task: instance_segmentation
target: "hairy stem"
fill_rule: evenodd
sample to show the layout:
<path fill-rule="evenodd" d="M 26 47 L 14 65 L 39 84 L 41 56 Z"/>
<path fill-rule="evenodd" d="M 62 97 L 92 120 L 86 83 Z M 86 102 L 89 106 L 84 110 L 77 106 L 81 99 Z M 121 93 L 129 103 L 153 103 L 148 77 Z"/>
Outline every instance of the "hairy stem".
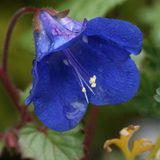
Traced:
<path fill-rule="evenodd" d="M 22 120 L 21 121 L 24 119 L 23 113 L 25 112 L 25 113 L 26 118 L 27 116 L 26 121 L 31 121 L 33 120 L 32 117 L 29 112 L 28 112 L 26 107 L 20 106 L 19 101 L 19 93 L 17 89 L 15 87 L 9 76 L 6 71 L 2 68 L 0 66 L 0 81 L 1 81 L 9 96 L 16 107 L 17 111 L 18 110 L 22 117 L 21 116 Z M 23 122 L 19 122 L 21 123 Z"/>
<path fill-rule="evenodd" d="M 4 70 L 5 71 L 7 70 L 7 66 L 8 56 L 9 46 L 12 32 L 15 25 L 20 16 L 24 14 L 24 13 L 33 12 L 31 13 L 36 13 L 39 9 L 32 7 L 25 7 L 27 8 L 23 8 L 16 12 L 12 19 L 10 23 L 7 31 L 4 45 L 3 54 L 2 67 Z"/>
<path fill-rule="evenodd" d="M 4 45 L 2 61 L 2 67 L 0 67 L 0 81 L 1 81 L 3 85 L 10 97 L 17 109 L 21 115 L 21 121 L 24 119 L 23 116 L 24 112 L 27 121 L 32 121 L 32 118 L 30 114 L 25 107 L 21 106 L 20 107 L 19 100 L 19 93 L 11 79 L 9 75 L 8 74 L 7 68 L 8 56 L 9 46 L 12 32 L 15 25 L 20 16 L 24 14 L 30 12 L 35 13 L 40 10 L 32 7 L 25 7 L 27 8 L 23 8 L 16 12 L 12 19 L 10 23 L 7 31 L 5 40 Z M 21 123 L 23 122 L 19 122 Z"/>
<path fill-rule="evenodd" d="M 89 119 L 89 123 L 87 133 L 87 137 L 85 141 L 85 146 L 88 151 L 92 150 L 91 149 L 92 140 L 94 132 L 95 124 L 97 118 L 99 106 L 95 105 L 93 105 L 92 108 L 91 114 Z M 85 160 L 89 160 L 90 158 L 90 154 L 89 153 L 82 159 Z"/>
<path fill-rule="evenodd" d="M 16 107 L 19 112 L 21 111 L 21 108 L 19 104 L 19 96 L 18 92 L 10 78 L 7 72 L 2 68 L 0 68 L 0 79 L 3 85 L 10 97 Z"/>

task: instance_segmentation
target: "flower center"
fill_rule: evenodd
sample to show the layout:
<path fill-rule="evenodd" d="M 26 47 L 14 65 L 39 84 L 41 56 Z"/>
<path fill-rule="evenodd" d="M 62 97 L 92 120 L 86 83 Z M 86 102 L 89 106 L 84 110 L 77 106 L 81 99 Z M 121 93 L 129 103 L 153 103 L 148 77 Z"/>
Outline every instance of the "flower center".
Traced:
<path fill-rule="evenodd" d="M 67 66 L 68 64 L 71 68 L 79 84 L 82 89 L 82 91 L 85 95 L 85 97 L 87 101 L 87 103 L 89 103 L 88 98 L 86 93 L 86 89 L 85 86 L 95 95 L 94 90 L 93 92 L 92 88 L 96 87 L 96 77 L 95 75 L 91 76 L 90 75 L 81 65 L 77 60 L 72 53 L 69 48 L 63 50 L 62 51 L 65 56 L 67 61 Z M 90 84 L 91 86 L 91 87 L 89 86 Z M 84 83 L 85 85 L 84 87 Z"/>

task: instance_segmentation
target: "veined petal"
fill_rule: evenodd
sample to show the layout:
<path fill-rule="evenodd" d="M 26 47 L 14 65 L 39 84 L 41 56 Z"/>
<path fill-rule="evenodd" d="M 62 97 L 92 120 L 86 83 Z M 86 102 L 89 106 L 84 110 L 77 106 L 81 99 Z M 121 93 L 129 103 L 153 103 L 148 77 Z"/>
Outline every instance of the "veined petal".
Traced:
<path fill-rule="evenodd" d="M 72 19 L 68 17 L 62 18 L 56 17 L 52 17 L 51 15 L 44 11 L 43 10 L 40 14 L 41 28 L 41 31 L 39 32 L 34 33 L 35 41 L 37 42 L 36 45 L 37 51 L 36 51 L 39 56 L 39 60 L 42 59 L 43 56 L 47 56 L 49 54 L 53 52 L 59 51 L 68 47 L 74 43 L 83 33 L 87 21 L 85 18 L 83 23 L 78 21 L 72 20 Z"/>
<path fill-rule="evenodd" d="M 115 53 L 110 53 L 109 55 L 111 59 L 120 60 L 124 59 L 132 53 L 135 55 L 139 54 L 140 53 L 143 42 L 143 36 L 139 28 L 132 24 L 131 23 L 119 20 L 103 18 L 102 17 L 98 17 L 98 18 L 93 19 L 88 22 L 84 34 L 88 36 L 92 36 L 94 37 L 96 36 L 107 41 L 113 46 L 117 47 L 124 50 L 124 53 L 119 55 Z"/>
<path fill-rule="evenodd" d="M 61 51 L 60 52 L 56 52 L 51 55 L 47 56 L 45 60 L 47 60 L 45 65 L 41 65 L 38 61 L 37 66 L 37 71 L 38 79 L 34 81 L 33 82 L 33 86 L 35 86 L 34 90 L 32 90 L 30 97 L 31 101 L 33 101 L 35 112 L 38 117 L 45 125 L 54 130 L 57 131 L 61 132 L 69 130 L 75 127 L 82 118 L 86 111 L 87 107 L 87 102 L 84 98 L 80 96 L 81 89 L 74 76 L 72 71 L 69 66 L 67 66 L 65 62 L 65 58 Z M 27 99 L 26 102 L 27 104 Z"/>
<path fill-rule="evenodd" d="M 70 47 L 70 49 L 75 56 L 87 71 L 89 73 L 92 75 L 96 75 L 97 79 L 96 80 L 96 86 L 93 90 L 95 94 L 96 95 L 92 94 L 88 89 L 87 92 L 86 92 L 88 96 L 89 100 L 92 104 L 100 105 L 111 104 L 116 104 L 125 102 L 132 98 L 136 93 L 138 89 L 139 85 L 139 80 L 140 78 L 138 70 L 133 60 L 131 60 L 129 56 L 128 59 L 122 63 L 118 63 L 114 61 L 109 62 L 107 58 L 108 54 L 112 54 L 112 48 L 108 47 L 108 51 L 106 46 L 106 51 L 103 56 L 101 55 L 100 50 L 97 50 L 93 48 L 91 50 L 90 45 L 90 38 L 88 38 L 87 43 L 85 42 L 84 41 L 83 37 L 80 39 Z M 121 50 L 117 49 L 117 53 L 118 54 L 123 54 L 123 50 Z M 95 46 L 101 44 L 101 40 L 99 39 L 95 45 Z M 116 50 L 114 47 L 113 50 Z M 105 55 L 106 57 L 104 58 Z"/>

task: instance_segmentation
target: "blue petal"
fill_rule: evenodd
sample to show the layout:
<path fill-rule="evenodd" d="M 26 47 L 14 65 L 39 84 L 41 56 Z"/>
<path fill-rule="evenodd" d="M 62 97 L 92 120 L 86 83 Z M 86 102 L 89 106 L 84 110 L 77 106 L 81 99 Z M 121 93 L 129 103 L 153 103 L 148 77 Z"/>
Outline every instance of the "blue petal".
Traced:
<path fill-rule="evenodd" d="M 118 54 L 114 53 L 110 54 L 110 58 L 113 59 L 125 59 L 129 54 L 134 53 L 132 54 L 136 55 L 140 53 L 143 42 L 143 36 L 139 28 L 132 24 L 131 23 L 119 20 L 110 19 L 99 17 L 89 21 L 86 26 L 86 29 L 84 33 L 85 34 L 88 36 L 98 36 L 108 41 L 111 45 L 115 45 L 120 48 L 124 50 L 124 53 L 118 56 Z"/>
<path fill-rule="evenodd" d="M 94 36 L 89 37 L 88 35 L 87 40 L 85 40 L 85 42 L 83 37 L 78 41 L 71 46 L 70 49 L 75 55 L 75 56 L 82 65 L 91 76 L 96 75 L 97 79 L 96 80 L 96 87 L 92 89 L 95 93 L 95 95 L 93 94 L 88 90 L 87 89 L 87 94 L 90 102 L 93 104 L 99 105 L 112 104 L 116 104 L 125 102 L 132 98 L 136 93 L 138 89 L 139 85 L 139 80 L 140 78 L 138 70 L 133 60 L 131 60 L 129 56 L 125 61 L 121 61 L 120 63 L 117 63 L 117 61 L 113 60 L 108 61 L 107 57 L 110 57 L 110 54 L 114 53 L 116 57 L 116 55 L 123 55 L 124 52 L 125 54 L 125 49 L 123 50 L 113 46 L 107 41 L 103 44 L 104 40 L 105 39 L 97 38 L 97 42 Z M 94 38 L 95 43 L 94 47 L 92 43 L 92 38 Z M 97 45 L 101 45 L 101 49 L 98 49 Z M 104 51 L 103 48 L 104 48 L 106 49 Z M 91 44 L 90 46 L 90 42 L 91 40 Z"/>
<path fill-rule="evenodd" d="M 46 57 L 49 59 L 45 59 L 46 63 L 47 64 L 41 65 L 38 61 L 36 70 L 38 77 L 36 79 L 35 74 L 33 74 L 34 79 L 33 84 L 33 88 L 31 92 L 31 94 L 26 100 L 26 105 L 32 101 L 33 101 L 35 112 L 38 117 L 43 123 L 43 124 L 56 131 L 62 132 L 74 128 L 82 118 L 86 111 L 87 107 L 87 102 L 84 98 L 80 96 L 81 89 L 75 78 L 73 73 L 69 66 L 67 66 L 65 62 L 65 58 L 61 51 L 59 52 L 53 53 Z"/>
<path fill-rule="evenodd" d="M 46 45 L 50 47 L 48 51 L 49 52 L 42 52 L 46 54 L 46 55 L 52 52 L 58 51 L 63 49 L 69 46 L 75 41 L 79 38 L 80 34 L 82 34 L 83 31 L 87 22 L 87 21 L 85 18 L 83 23 L 78 21 L 73 20 L 68 17 L 63 18 L 53 17 L 46 12 L 42 11 L 40 14 L 41 26 L 41 32 L 36 34 L 35 33 L 36 39 L 35 37 L 35 41 L 37 41 L 39 36 L 39 38 L 43 41 L 44 44 L 46 44 L 46 38 L 44 39 L 43 37 L 46 36 L 50 41 L 51 42 L 50 45 Z M 38 34 L 38 36 L 36 36 Z M 42 37 L 41 39 L 40 37 Z"/>
<path fill-rule="evenodd" d="M 26 106 L 33 101 L 35 108 L 35 112 L 40 120 L 51 129 L 62 132 L 74 128 L 82 118 L 86 111 L 87 106 L 87 102 L 76 79 L 63 54 L 60 50 L 68 47 L 83 67 L 91 76 L 96 75 L 97 79 L 96 84 L 97 84 L 96 88 L 93 88 L 95 95 L 90 92 L 86 87 L 89 101 L 93 104 L 101 105 L 122 103 L 132 98 L 137 92 L 139 85 L 139 73 L 135 63 L 131 60 L 129 55 L 133 52 L 136 56 L 140 51 L 143 38 L 141 33 L 138 28 L 131 24 L 123 21 L 103 19 L 104 18 L 97 18 L 87 22 L 86 29 L 82 28 L 80 33 L 78 33 L 76 37 L 62 44 L 57 48 L 52 47 L 52 38 L 46 34 L 41 33 L 35 33 L 36 49 L 36 54 L 35 63 L 32 71 L 33 79 L 33 88 L 29 96 L 26 100 Z"/>

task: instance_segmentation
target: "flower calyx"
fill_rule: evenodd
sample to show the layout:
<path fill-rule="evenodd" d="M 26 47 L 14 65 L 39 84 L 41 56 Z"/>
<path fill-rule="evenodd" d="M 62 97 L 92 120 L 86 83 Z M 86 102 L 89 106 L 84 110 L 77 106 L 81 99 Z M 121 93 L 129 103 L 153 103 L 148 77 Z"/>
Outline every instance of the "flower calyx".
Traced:
<path fill-rule="evenodd" d="M 34 32 L 39 32 L 40 30 L 40 24 L 39 15 L 41 11 L 45 11 L 52 16 L 56 16 L 62 18 L 66 17 L 68 14 L 70 10 L 71 9 L 67 9 L 59 12 L 54 10 L 50 8 L 43 8 L 39 10 L 38 10 L 35 15 L 33 20 L 34 30 L 33 32 L 36 33 Z"/>
<path fill-rule="evenodd" d="M 129 149 L 128 144 L 129 140 L 133 134 L 134 132 L 138 130 L 140 126 L 136 126 L 130 125 L 129 127 L 123 128 L 120 132 L 120 139 L 115 139 L 107 140 L 104 145 L 104 149 L 107 149 L 108 152 L 111 152 L 112 150 L 109 146 L 112 144 L 114 144 L 118 146 L 121 150 L 125 156 L 127 160 L 134 160 L 135 157 L 139 154 L 146 151 L 151 150 L 154 146 L 151 141 L 150 141 L 147 139 L 143 138 L 134 140 L 133 143 L 131 151 Z M 142 144 L 145 143 L 146 143 L 147 141 L 147 144 Z"/>

